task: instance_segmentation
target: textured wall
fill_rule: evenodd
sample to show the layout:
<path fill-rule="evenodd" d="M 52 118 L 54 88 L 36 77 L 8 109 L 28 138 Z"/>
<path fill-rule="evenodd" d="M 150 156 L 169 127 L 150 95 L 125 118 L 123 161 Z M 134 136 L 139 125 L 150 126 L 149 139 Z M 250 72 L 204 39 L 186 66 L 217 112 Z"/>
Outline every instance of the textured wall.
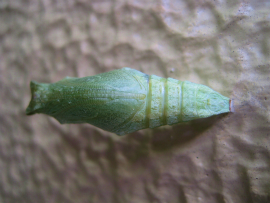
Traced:
<path fill-rule="evenodd" d="M 188 202 L 227 203 L 270 202 L 270 40 L 270 4 L 268 0 L 154 0 L 28 0 L 0 0 L 0 181 L 0 202 L 74 202 L 87 203 L 91 202 L 136 203 L 152 202 L 161 203 Z M 54 119 L 44 115 L 25 117 L 25 109 L 30 99 L 29 81 L 34 80 L 41 82 L 54 82 L 66 76 L 89 76 L 125 66 L 131 67 L 146 73 L 204 84 L 227 96 L 235 99 L 235 113 L 217 116 L 171 127 L 167 126 L 151 130 L 144 130 L 121 137 L 106 132 L 87 124 L 79 125 L 61 125 Z"/>

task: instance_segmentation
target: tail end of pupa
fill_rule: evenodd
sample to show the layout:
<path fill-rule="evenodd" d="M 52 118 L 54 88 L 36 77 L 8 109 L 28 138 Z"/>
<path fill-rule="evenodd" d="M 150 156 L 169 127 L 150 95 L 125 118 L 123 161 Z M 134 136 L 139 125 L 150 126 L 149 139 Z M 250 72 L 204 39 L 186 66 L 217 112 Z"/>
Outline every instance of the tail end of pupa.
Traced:
<path fill-rule="evenodd" d="M 44 103 L 43 99 L 48 89 L 48 84 L 40 83 L 39 83 L 35 81 L 31 81 L 30 83 L 31 95 L 31 101 L 30 101 L 28 106 L 26 110 L 26 115 L 32 115 L 36 113 L 40 113 L 38 111 L 41 109 Z"/>

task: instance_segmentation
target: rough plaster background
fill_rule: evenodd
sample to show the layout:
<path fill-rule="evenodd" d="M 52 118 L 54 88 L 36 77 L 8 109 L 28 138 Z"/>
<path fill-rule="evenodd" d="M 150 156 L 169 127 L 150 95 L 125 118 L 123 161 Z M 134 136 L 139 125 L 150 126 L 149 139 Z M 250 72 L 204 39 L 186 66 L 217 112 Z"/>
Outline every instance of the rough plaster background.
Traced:
<path fill-rule="evenodd" d="M 227 203 L 270 202 L 270 78 L 270 4 L 268 0 L 163 0 L 26 0 L 0 0 L 0 134 L 0 202 L 85 202 L 142 203 L 146 202 L 171 203 L 178 202 Z M 131 67 L 149 74 L 189 81 L 207 85 L 224 95 L 235 99 L 235 113 L 226 114 L 171 127 L 167 126 L 151 130 L 144 130 L 121 137 L 101 130 L 87 124 L 81 125 L 61 125 L 54 119 L 44 115 L 25 117 L 25 109 L 30 99 L 29 81 L 34 80 L 41 82 L 55 82 L 66 76 L 75 76 L 82 77 L 116 69 L 126 66 Z"/>

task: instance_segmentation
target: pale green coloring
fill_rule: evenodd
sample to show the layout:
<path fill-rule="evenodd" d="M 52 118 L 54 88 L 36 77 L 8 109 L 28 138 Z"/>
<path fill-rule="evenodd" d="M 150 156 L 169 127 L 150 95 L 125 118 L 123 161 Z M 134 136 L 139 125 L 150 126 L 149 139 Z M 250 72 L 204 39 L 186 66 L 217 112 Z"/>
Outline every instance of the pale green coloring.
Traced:
<path fill-rule="evenodd" d="M 61 124 L 68 123 L 89 123 L 102 129 L 120 135 L 131 133 L 135 131 L 147 128 L 153 128 L 164 125 L 171 125 L 196 119 L 203 118 L 223 113 L 230 112 L 230 99 L 222 95 L 206 86 L 186 81 L 181 81 L 170 78 L 163 78 L 153 75 L 148 75 L 136 70 L 128 68 L 121 69 L 82 78 L 66 78 L 55 83 L 49 84 L 40 83 L 32 81 L 30 85 L 32 94 L 32 98 L 26 110 L 26 115 L 31 115 L 37 113 L 43 113 L 51 116 L 57 119 Z"/>

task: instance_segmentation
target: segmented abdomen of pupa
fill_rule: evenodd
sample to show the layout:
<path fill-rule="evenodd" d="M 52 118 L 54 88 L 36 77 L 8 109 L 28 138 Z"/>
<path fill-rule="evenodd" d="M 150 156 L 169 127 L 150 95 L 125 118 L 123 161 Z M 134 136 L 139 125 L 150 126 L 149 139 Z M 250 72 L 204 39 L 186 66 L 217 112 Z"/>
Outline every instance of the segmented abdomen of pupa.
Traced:
<path fill-rule="evenodd" d="M 152 128 L 163 125 L 170 125 L 178 123 L 211 116 L 229 111 L 229 98 L 223 96 L 206 86 L 186 81 L 180 81 L 175 79 L 169 78 L 166 79 L 153 75 L 150 76 L 149 88 L 148 107 L 147 105 L 149 122 L 149 127 Z"/>

